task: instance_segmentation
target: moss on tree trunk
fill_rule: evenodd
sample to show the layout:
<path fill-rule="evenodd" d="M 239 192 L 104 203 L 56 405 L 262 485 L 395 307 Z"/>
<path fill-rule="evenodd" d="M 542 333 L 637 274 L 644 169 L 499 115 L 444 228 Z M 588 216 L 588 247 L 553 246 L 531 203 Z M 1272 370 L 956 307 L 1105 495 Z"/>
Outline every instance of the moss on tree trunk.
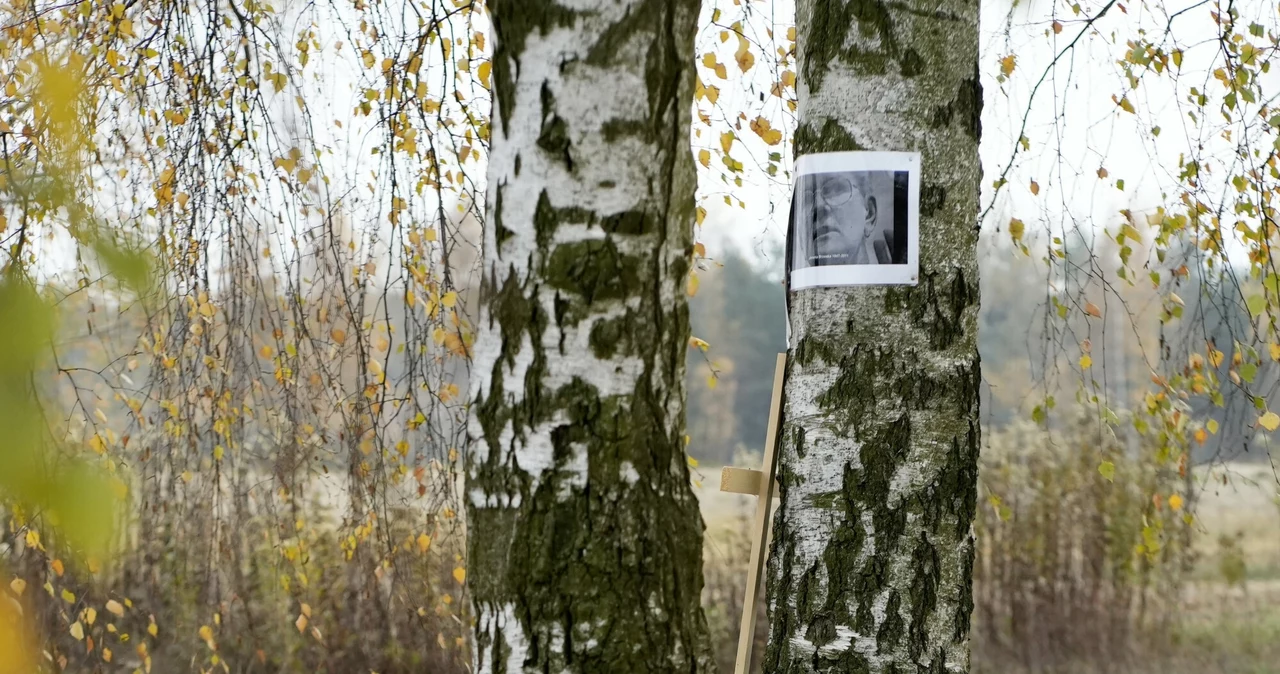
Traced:
<path fill-rule="evenodd" d="M 710 666 L 707 626 L 700 608 L 702 525 L 684 454 L 684 362 L 690 331 L 684 290 L 692 252 L 694 169 L 689 144 L 696 0 L 638 0 L 562 6 L 550 0 L 493 0 L 495 98 L 482 295 L 473 377 L 472 441 L 468 458 L 469 582 L 477 616 L 475 658 L 478 672 L 705 672 Z"/>
<path fill-rule="evenodd" d="M 971 526 L 975 509 L 979 438 L 978 399 L 976 224 L 981 173 L 977 149 L 982 92 L 977 81 L 978 2 L 951 0 L 930 4 L 873 0 L 801 0 L 797 3 L 800 95 L 796 155 L 845 150 L 919 151 L 923 155 L 918 286 L 805 289 L 790 297 L 792 342 L 786 382 L 780 465 L 781 505 L 776 517 L 768 580 L 770 635 L 764 669 L 771 674 L 810 672 L 967 672 L 973 553 Z"/>

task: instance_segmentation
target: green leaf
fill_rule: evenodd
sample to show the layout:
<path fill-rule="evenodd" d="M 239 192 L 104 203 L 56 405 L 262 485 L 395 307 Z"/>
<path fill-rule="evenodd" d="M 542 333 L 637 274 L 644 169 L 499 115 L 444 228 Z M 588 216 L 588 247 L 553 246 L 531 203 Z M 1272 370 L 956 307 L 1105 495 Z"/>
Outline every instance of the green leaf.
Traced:
<path fill-rule="evenodd" d="M 0 281 L 0 325 L 6 329 L 0 329 L 0 376 L 25 373 L 49 344 L 53 334 L 54 318 L 53 313 L 31 286 L 15 280 Z M 22 329 L 11 329 L 19 325 Z"/>
<path fill-rule="evenodd" d="M 1264 313 L 1266 309 L 1267 303 L 1265 297 L 1261 295 L 1253 295 L 1247 298 L 1246 303 L 1248 309 L 1251 316 L 1255 318 Z"/>
<path fill-rule="evenodd" d="M 1239 376 L 1246 382 L 1252 383 L 1256 377 L 1257 367 L 1254 363 L 1242 363 L 1239 368 Z"/>
<path fill-rule="evenodd" d="M 1114 481 L 1115 471 L 1115 466 L 1113 462 L 1109 461 L 1102 461 L 1098 467 L 1098 471 L 1103 478 L 1109 481 Z"/>
<path fill-rule="evenodd" d="M 125 246 L 102 236 L 93 236 L 90 241 L 90 245 L 109 273 L 116 278 L 126 287 L 136 292 L 144 292 L 150 285 L 152 266 L 150 257 L 140 250 Z"/>

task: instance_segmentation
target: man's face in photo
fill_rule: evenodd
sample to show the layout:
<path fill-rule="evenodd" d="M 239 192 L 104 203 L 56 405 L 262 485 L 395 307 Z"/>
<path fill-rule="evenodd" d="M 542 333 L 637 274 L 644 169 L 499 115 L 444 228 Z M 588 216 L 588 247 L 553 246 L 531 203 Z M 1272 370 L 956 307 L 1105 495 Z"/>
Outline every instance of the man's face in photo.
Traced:
<path fill-rule="evenodd" d="M 849 264 L 863 262 L 865 248 L 876 228 L 876 206 L 874 197 L 863 194 L 856 183 L 845 174 L 815 174 L 810 183 L 807 203 L 812 206 L 812 215 L 814 242 L 814 258 L 809 261 L 815 264 Z"/>

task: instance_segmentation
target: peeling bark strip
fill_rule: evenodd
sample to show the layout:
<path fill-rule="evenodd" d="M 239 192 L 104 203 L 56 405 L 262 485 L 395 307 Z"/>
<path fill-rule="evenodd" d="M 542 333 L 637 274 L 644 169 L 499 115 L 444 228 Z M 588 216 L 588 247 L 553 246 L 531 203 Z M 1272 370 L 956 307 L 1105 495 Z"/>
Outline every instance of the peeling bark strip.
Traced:
<path fill-rule="evenodd" d="M 684 365 L 690 327 L 684 290 L 692 256 L 695 172 L 689 142 L 697 0 L 490 0 L 496 36 L 493 64 L 495 108 L 488 185 L 489 230 L 485 234 L 481 313 L 474 360 L 468 467 L 470 590 L 476 610 L 475 666 L 478 673 L 554 672 L 705 672 L 711 665 L 706 622 L 700 608 L 702 521 L 691 489 L 684 447 Z"/>
<path fill-rule="evenodd" d="M 977 151 L 981 95 L 977 79 L 978 3 L 973 0 L 798 0 L 799 63 L 797 154 L 854 150 L 920 151 L 923 161 L 919 286 L 803 289 L 791 298 L 792 347 L 786 381 L 780 474 L 781 506 L 775 521 L 768 590 L 771 630 L 764 670 L 772 674 L 811 672 L 873 673 L 966 672 L 969 666 L 968 642 L 978 446 L 978 398 L 976 223 L 981 172 Z"/>

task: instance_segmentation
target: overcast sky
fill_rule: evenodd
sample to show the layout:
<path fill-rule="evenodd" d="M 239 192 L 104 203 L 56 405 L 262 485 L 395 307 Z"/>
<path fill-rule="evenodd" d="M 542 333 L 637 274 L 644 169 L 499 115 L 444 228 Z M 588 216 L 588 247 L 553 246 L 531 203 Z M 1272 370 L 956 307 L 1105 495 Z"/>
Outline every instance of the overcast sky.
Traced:
<path fill-rule="evenodd" d="M 1029 238 L 1048 227 L 1056 232 L 1119 226 L 1121 208 L 1146 213 L 1169 200 L 1162 195 L 1177 183 L 1179 156 L 1202 144 L 1208 154 L 1229 159 L 1233 146 L 1220 138 L 1222 118 L 1190 122 L 1171 77 L 1144 76 L 1137 91 L 1131 90 L 1117 60 L 1123 57 L 1127 41 L 1144 29 L 1151 41 L 1159 43 L 1167 25 L 1173 25 L 1166 46 L 1186 51 L 1176 88 L 1182 97 L 1192 85 L 1219 99 L 1222 88 L 1211 75 L 1217 55 L 1216 26 L 1210 19 L 1211 5 L 1189 0 L 1130 7 L 1115 6 L 1088 31 L 1083 19 L 1095 15 L 1105 2 L 1083 2 L 1078 17 L 1064 1 L 1034 0 L 1011 7 L 1009 0 L 984 0 L 981 27 L 981 68 L 985 98 L 981 155 L 984 166 L 984 206 L 992 201 L 991 183 L 1009 162 L 1025 114 L 1030 149 L 1019 156 L 984 227 L 991 231 L 1016 216 L 1026 222 Z M 727 246 L 737 247 L 780 269 L 781 258 L 763 256 L 782 241 L 789 193 L 784 180 L 771 180 L 746 160 L 747 208 L 729 207 L 719 198 L 704 199 L 709 214 L 701 237 L 709 243 L 712 256 Z M 1241 32 L 1253 21 L 1274 29 L 1277 15 L 1274 4 L 1250 0 L 1233 5 L 1241 12 Z M 771 18 L 781 26 L 793 22 L 793 0 L 751 3 L 771 8 L 756 15 L 761 27 Z M 1001 58 L 1015 53 L 1016 68 L 1006 83 L 997 82 Z M 703 192 L 714 192 L 719 182 L 715 164 L 701 176 Z M 1065 52 L 1032 99 L 1031 90 L 1058 53 Z M 1127 95 L 1137 114 L 1125 113 L 1112 101 L 1112 95 Z M 741 105 L 745 85 L 723 87 L 734 96 L 727 105 Z M 780 113 L 774 119 L 790 131 L 795 120 Z M 747 143 L 753 154 L 766 151 L 761 142 Z M 1034 179 L 1039 183 L 1039 196 L 1032 195 L 1028 184 Z M 1084 30 L 1085 34 L 1071 51 L 1065 47 Z M 695 139 L 695 146 L 714 144 L 715 139 Z M 728 12 L 732 0 L 714 0 Z M 1162 129 L 1158 139 L 1150 131 L 1155 125 Z M 1062 24 L 1059 33 L 1052 30 L 1054 20 Z"/>

